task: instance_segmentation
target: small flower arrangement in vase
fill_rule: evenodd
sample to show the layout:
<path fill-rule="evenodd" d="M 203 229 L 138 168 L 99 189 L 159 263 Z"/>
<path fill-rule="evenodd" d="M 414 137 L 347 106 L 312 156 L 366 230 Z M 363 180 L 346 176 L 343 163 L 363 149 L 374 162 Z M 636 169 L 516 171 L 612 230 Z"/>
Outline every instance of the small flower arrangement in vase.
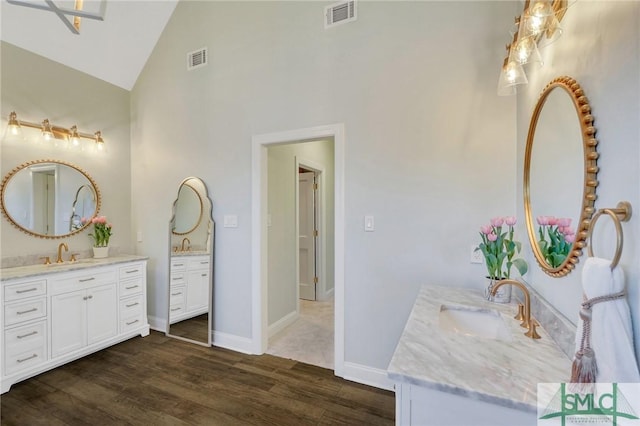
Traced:
<path fill-rule="evenodd" d="M 476 249 L 481 251 L 485 259 L 485 263 L 488 271 L 487 279 L 488 283 L 485 293 L 487 300 L 503 303 L 510 303 L 511 293 L 511 286 L 502 286 L 498 291 L 495 296 L 491 296 L 491 291 L 495 282 L 503 279 L 507 279 L 511 277 L 511 270 L 514 266 L 522 277 L 528 270 L 528 263 L 523 258 L 514 258 L 516 254 L 520 254 L 522 244 L 514 239 L 514 226 L 517 221 L 515 217 L 510 216 L 508 217 L 496 217 L 491 219 L 489 225 L 481 226 L 480 235 L 482 241 Z M 503 225 L 506 225 L 507 229 L 503 233 Z"/>
<path fill-rule="evenodd" d="M 92 223 L 94 226 L 94 232 L 88 235 L 93 239 L 94 244 L 93 245 L 94 258 L 101 258 L 108 257 L 109 241 L 112 234 L 112 225 L 107 222 L 106 216 L 97 216 L 89 220 L 83 218 L 82 223 Z"/>
<path fill-rule="evenodd" d="M 571 250 L 575 237 L 575 232 L 571 226 L 571 218 L 557 218 L 553 216 L 538 216 L 537 218 L 539 239 L 538 246 L 544 258 L 550 267 L 555 268 L 559 267 L 565 260 Z"/>

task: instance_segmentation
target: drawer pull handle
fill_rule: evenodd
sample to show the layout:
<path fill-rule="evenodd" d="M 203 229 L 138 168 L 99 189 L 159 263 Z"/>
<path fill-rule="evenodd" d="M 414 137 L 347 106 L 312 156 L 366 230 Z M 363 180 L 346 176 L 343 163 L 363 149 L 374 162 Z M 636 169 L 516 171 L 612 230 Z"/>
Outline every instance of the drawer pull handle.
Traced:
<path fill-rule="evenodd" d="M 175 267 L 180 267 L 185 265 L 182 263 L 177 263 L 172 265 Z"/>
<path fill-rule="evenodd" d="M 39 334 L 38 333 L 37 331 L 32 331 L 32 332 L 22 335 L 15 336 L 19 339 L 21 339 L 35 335 Z"/>
<path fill-rule="evenodd" d="M 175 281 L 179 280 L 181 280 L 184 278 L 180 277 L 175 277 L 171 279 Z"/>
<path fill-rule="evenodd" d="M 34 307 L 34 308 L 24 311 L 17 311 L 17 314 L 20 315 L 21 315 L 37 311 L 38 309 Z"/>
<path fill-rule="evenodd" d="M 133 289 L 138 287 L 138 285 L 133 285 L 135 286 L 129 286 L 124 288 L 128 290 Z"/>
<path fill-rule="evenodd" d="M 132 273 L 136 273 L 140 271 L 137 269 L 134 270 L 129 270 L 124 272 L 127 274 Z"/>
<path fill-rule="evenodd" d="M 209 263 L 208 261 L 201 261 L 200 264 L 205 265 Z"/>
<path fill-rule="evenodd" d="M 18 363 L 21 363 L 32 359 L 37 358 L 38 355 L 36 354 L 34 354 L 26 358 L 20 359 L 17 360 Z"/>
<path fill-rule="evenodd" d="M 126 322 L 126 325 L 131 325 L 136 323 L 140 321 L 137 319 L 135 320 L 130 322 Z"/>
<path fill-rule="evenodd" d="M 92 297 L 94 296 L 91 295 L 83 297 L 83 300 L 86 300 L 94 298 Z"/>
<path fill-rule="evenodd" d="M 80 279 L 79 278 L 79 282 L 86 282 L 95 280 L 95 277 L 90 277 L 92 278 Z"/>
<path fill-rule="evenodd" d="M 203 277 L 206 277 L 207 275 L 208 274 L 204 273 L 200 275 Z"/>
<path fill-rule="evenodd" d="M 22 290 L 16 290 L 16 293 L 19 294 L 25 293 L 38 290 L 36 289 L 38 288 L 33 287 L 35 288 L 31 288 Z"/>
<path fill-rule="evenodd" d="M 175 308 L 172 308 L 171 311 L 174 312 L 182 309 L 179 307 Z"/>
<path fill-rule="evenodd" d="M 128 308 L 139 305 L 139 302 L 134 302 L 136 303 L 128 304 L 125 306 Z"/>
<path fill-rule="evenodd" d="M 171 295 L 173 296 L 177 296 L 183 294 L 180 292 L 176 293 L 172 293 Z"/>

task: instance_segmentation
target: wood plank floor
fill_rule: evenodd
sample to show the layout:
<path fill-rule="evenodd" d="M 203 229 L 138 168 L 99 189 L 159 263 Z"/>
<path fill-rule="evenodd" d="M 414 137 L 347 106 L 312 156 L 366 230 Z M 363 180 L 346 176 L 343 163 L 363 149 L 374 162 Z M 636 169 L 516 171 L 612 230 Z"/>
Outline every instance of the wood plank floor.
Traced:
<path fill-rule="evenodd" d="M 269 355 L 253 356 L 217 348 L 207 348 L 172 339 L 154 331 L 146 338 L 137 337 L 17 384 L 1 397 L 1 425 L 8 425 L 294 425 L 394 425 L 394 393 L 343 380 L 334 376 L 333 371 Z"/>

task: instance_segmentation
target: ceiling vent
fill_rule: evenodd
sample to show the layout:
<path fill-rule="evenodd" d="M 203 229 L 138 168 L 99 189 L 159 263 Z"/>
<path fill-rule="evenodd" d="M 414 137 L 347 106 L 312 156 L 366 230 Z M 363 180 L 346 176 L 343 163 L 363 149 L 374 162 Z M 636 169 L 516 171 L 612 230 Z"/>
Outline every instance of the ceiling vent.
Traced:
<path fill-rule="evenodd" d="M 203 66 L 207 64 L 208 58 L 207 48 L 202 48 L 195 51 L 188 53 L 188 65 L 187 69 L 190 70 Z"/>
<path fill-rule="evenodd" d="M 357 19 L 356 8 L 356 0 L 351 1 L 345 1 L 333 4 L 325 8 L 325 28 L 333 27 L 333 26 L 354 21 Z"/>

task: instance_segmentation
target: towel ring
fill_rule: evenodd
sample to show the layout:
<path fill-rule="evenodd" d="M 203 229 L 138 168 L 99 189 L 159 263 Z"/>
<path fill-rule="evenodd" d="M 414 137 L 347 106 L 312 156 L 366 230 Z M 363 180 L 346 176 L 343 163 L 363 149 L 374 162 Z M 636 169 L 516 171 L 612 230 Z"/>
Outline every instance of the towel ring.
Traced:
<path fill-rule="evenodd" d="M 632 213 L 631 204 L 626 201 L 618 202 L 617 208 L 610 208 L 600 209 L 594 214 L 590 224 L 587 239 L 589 240 L 588 251 L 588 256 L 593 258 L 593 251 L 592 236 L 595 225 L 599 217 L 603 214 L 609 215 L 613 220 L 616 230 L 617 238 L 616 251 L 611 263 L 611 270 L 617 266 L 621 256 L 623 247 L 623 233 L 621 223 L 621 221 L 625 222 L 629 220 Z"/>

